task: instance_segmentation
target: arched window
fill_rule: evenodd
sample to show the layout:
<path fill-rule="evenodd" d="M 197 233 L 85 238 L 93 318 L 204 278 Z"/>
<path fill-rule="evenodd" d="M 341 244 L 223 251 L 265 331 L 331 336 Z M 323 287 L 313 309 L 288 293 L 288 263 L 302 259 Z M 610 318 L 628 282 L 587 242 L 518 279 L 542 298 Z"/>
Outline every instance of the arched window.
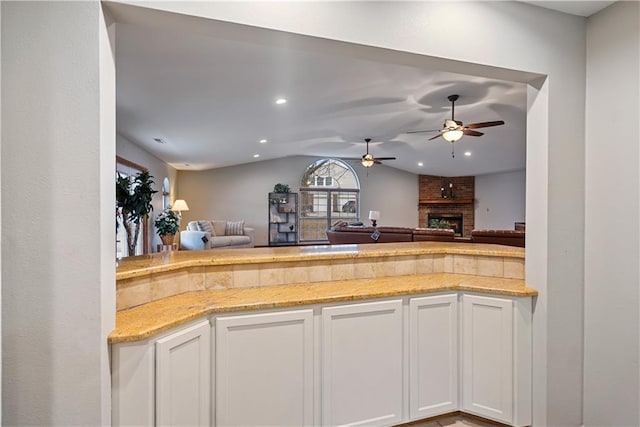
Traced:
<path fill-rule="evenodd" d="M 170 182 L 168 177 L 165 177 L 163 181 L 162 188 L 162 209 L 168 209 L 171 207 L 171 203 Z"/>
<path fill-rule="evenodd" d="M 301 179 L 300 198 L 300 241 L 313 242 L 322 242 L 327 240 L 326 231 L 337 220 L 352 222 L 359 220 L 359 183 L 357 175 L 351 166 L 339 159 L 321 159 L 314 162 L 307 167 Z"/>

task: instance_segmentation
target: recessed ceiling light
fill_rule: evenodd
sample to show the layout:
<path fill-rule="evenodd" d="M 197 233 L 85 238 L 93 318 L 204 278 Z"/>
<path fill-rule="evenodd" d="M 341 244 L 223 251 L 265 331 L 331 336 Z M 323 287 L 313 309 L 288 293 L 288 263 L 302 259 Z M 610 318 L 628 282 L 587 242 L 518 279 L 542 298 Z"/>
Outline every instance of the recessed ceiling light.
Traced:
<path fill-rule="evenodd" d="M 265 139 L 261 139 L 259 142 L 262 144 L 266 143 L 268 141 Z"/>
<path fill-rule="evenodd" d="M 423 162 L 418 162 L 418 166 L 422 167 L 423 166 Z"/>
<path fill-rule="evenodd" d="M 471 156 L 472 153 L 469 151 L 468 151 L 463 154 L 466 156 Z"/>
<path fill-rule="evenodd" d="M 287 99 L 283 98 L 280 98 L 276 99 L 275 103 L 279 105 L 281 105 L 287 103 Z"/>
<path fill-rule="evenodd" d="M 255 158 L 257 158 L 261 155 L 257 154 L 254 154 L 253 157 Z"/>

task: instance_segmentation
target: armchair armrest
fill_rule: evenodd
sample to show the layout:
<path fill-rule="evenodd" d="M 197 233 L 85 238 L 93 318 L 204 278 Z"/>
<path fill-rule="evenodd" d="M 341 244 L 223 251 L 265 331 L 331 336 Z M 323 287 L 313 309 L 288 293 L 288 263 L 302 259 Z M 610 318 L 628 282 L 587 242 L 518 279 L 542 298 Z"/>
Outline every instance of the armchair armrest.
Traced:
<path fill-rule="evenodd" d="M 210 249 L 211 239 L 212 238 L 210 233 L 202 231 L 196 231 L 184 230 L 180 232 L 180 250 L 199 250 Z M 206 243 L 203 241 L 203 237 L 206 237 L 207 242 Z"/>

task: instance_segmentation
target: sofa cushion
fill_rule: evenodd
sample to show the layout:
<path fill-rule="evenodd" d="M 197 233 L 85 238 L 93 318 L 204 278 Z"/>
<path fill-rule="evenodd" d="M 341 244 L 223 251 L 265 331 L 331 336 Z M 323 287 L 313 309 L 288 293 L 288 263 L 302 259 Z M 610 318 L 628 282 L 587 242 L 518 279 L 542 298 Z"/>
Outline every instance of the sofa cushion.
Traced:
<path fill-rule="evenodd" d="M 213 238 L 212 238 L 210 242 L 210 248 L 216 248 L 230 246 L 232 242 L 231 237 L 232 236 L 217 236 Z"/>
<path fill-rule="evenodd" d="M 366 226 L 354 226 L 342 225 L 338 225 L 333 227 L 333 231 L 339 232 L 343 231 L 348 232 L 364 233 L 368 233 L 370 234 L 374 232 L 375 228 L 374 227 Z"/>
<path fill-rule="evenodd" d="M 244 220 L 240 221 L 227 221 L 226 224 L 225 232 L 225 236 L 240 236 L 244 235 Z"/>
<path fill-rule="evenodd" d="M 198 225 L 198 221 L 190 221 L 187 225 L 186 230 L 191 231 L 200 231 Z"/>
<path fill-rule="evenodd" d="M 447 236 L 451 235 L 453 237 L 455 233 L 453 229 L 426 228 L 416 228 L 413 230 L 413 234 L 420 235 L 436 235 Z"/>
<path fill-rule="evenodd" d="M 216 236 L 225 236 L 226 220 L 212 220 L 211 222 Z"/>
<path fill-rule="evenodd" d="M 197 221 L 198 231 L 202 231 L 208 233 L 212 236 L 215 236 L 214 230 L 212 225 L 210 221 L 206 221 L 202 220 L 203 221 Z"/>
<path fill-rule="evenodd" d="M 249 244 L 251 240 L 249 236 L 243 235 L 234 235 L 232 236 L 225 236 L 229 238 L 230 238 L 230 244 L 233 245 L 244 245 Z"/>
<path fill-rule="evenodd" d="M 453 229 L 422 228 L 417 228 L 413 230 L 413 241 L 419 242 L 420 241 L 455 241 L 455 233 Z"/>
<path fill-rule="evenodd" d="M 210 242 L 210 248 L 219 248 L 224 247 L 241 245 L 245 245 L 249 244 L 251 240 L 249 236 L 243 236 L 217 236 L 212 238 Z"/>
<path fill-rule="evenodd" d="M 476 243 L 481 243 L 498 244 L 521 247 L 525 247 L 525 232 L 517 230 L 473 230 L 471 234 L 471 242 Z"/>
<path fill-rule="evenodd" d="M 413 229 L 411 228 L 406 227 L 384 226 L 379 226 L 381 227 L 377 227 L 378 231 L 382 233 L 407 234 L 413 234 Z"/>

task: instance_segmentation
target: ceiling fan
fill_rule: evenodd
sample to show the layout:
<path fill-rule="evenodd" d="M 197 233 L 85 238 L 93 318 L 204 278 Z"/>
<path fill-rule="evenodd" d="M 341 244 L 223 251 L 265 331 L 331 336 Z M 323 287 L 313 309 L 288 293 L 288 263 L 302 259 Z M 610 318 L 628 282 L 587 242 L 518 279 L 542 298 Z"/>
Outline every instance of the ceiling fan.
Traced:
<path fill-rule="evenodd" d="M 478 137 L 484 135 L 484 133 L 473 130 L 475 129 L 503 125 L 506 123 L 502 120 L 496 121 L 473 123 L 465 126 L 462 121 L 458 121 L 454 119 L 455 103 L 458 99 L 459 95 L 455 94 L 447 97 L 452 104 L 452 113 L 451 120 L 445 120 L 443 129 L 439 130 L 430 130 L 408 131 L 407 134 L 430 132 L 440 132 L 436 135 L 428 140 L 432 140 L 441 137 L 447 141 L 453 143 L 461 139 L 465 135 Z"/>
<path fill-rule="evenodd" d="M 395 160 L 397 157 L 375 157 L 369 153 L 369 142 L 372 140 L 369 138 L 365 138 L 366 146 L 366 154 L 362 156 L 361 161 L 362 166 L 366 168 L 370 168 L 375 164 L 382 164 L 382 160 Z"/>

